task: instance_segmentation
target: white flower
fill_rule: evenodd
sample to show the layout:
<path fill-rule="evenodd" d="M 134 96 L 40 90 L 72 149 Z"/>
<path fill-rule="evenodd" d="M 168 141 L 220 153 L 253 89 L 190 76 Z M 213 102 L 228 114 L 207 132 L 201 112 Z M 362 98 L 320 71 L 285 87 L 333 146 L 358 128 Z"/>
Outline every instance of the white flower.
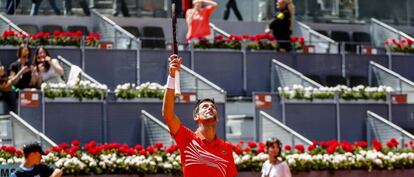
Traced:
<path fill-rule="evenodd" d="M 168 169 L 172 169 L 173 168 L 172 164 L 168 163 L 164 163 L 163 166 L 164 168 Z"/>

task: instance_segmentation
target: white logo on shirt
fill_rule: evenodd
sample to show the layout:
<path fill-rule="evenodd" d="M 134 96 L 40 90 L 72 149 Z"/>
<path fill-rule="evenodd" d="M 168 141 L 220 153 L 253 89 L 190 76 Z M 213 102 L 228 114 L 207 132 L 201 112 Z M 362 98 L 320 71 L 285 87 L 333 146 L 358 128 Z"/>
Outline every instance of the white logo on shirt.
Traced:
<path fill-rule="evenodd" d="M 192 165 L 206 165 L 211 167 L 216 168 L 221 172 L 223 176 L 226 176 L 226 170 L 228 161 L 209 152 L 205 150 L 194 140 L 192 140 L 192 142 L 187 146 L 185 151 L 184 152 L 186 158 L 185 163 L 185 167 Z"/>

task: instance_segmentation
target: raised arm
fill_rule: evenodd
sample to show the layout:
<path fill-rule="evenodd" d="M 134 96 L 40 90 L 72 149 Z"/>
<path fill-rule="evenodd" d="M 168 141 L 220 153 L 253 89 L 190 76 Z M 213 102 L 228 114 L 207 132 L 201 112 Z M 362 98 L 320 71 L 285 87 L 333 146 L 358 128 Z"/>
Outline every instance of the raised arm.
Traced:
<path fill-rule="evenodd" d="M 217 6 L 217 3 L 211 0 L 198 0 L 214 6 Z"/>
<path fill-rule="evenodd" d="M 182 59 L 176 55 L 171 55 L 169 58 L 169 75 L 167 80 L 167 84 L 164 95 L 163 103 L 162 114 L 169 128 L 172 135 L 176 134 L 181 124 L 179 119 L 175 114 L 174 109 L 175 95 L 174 90 L 175 92 L 175 84 L 174 80 L 175 76 L 175 71 L 179 71 L 181 63 L 182 63 Z"/>
<path fill-rule="evenodd" d="M 60 77 L 61 76 L 64 74 L 64 71 L 61 65 L 60 65 L 58 60 L 56 59 L 52 59 L 51 57 L 47 56 L 45 59 L 45 61 L 50 63 L 50 65 Z"/>
<path fill-rule="evenodd" d="M 18 82 L 23 74 L 30 71 L 30 67 L 26 66 L 23 66 L 18 73 L 14 73 L 12 70 L 11 73 L 9 77 L 9 80 L 10 84 L 14 85 L 15 84 Z"/>

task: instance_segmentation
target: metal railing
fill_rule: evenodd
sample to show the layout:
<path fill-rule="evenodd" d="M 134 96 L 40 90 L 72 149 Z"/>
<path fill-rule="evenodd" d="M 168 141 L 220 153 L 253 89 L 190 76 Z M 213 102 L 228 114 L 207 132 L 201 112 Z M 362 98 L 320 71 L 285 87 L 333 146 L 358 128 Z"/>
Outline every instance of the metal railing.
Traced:
<path fill-rule="evenodd" d="M 413 103 L 414 101 L 414 83 L 393 71 L 373 61 L 370 61 L 369 70 L 369 84 L 373 86 L 374 80 L 377 85 L 383 85 L 392 87 L 395 91 L 403 94 L 407 94 L 407 102 L 409 103 Z"/>
<path fill-rule="evenodd" d="M 182 65 L 181 64 L 180 81 L 181 92 L 185 92 L 196 93 L 197 99 L 209 98 L 213 98 L 216 102 L 223 103 L 225 103 L 226 99 L 226 92 L 221 88 L 200 75 L 196 73 L 188 68 Z"/>
<path fill-rule="evenodd" d="M 21 118 L 16 114 L 12 112 L 10 112 L 10 117 L 9 115 L 8 121 L 7 132 L 11 134 L 7 137 L 11 137 L 10 144 L 16 147 L 21 147 L 25 144 L 35 142 L 39 142 L 42 146 L 42 147 L 46 149 L 56 145 L 56 143 L 55 143 L 42 133 L 37 130 Z M 8 120 L 4 118 L 3 118 L 2 120 Z"/>
<path fill-rule="evenodd" d="M 153 145 L 158 141 L 163 143 L 163 144 L 168 146 L 174 144 L 174 140 L 172 138 L 169 130 L 166 124 L 165 124 L 155 117 L 144 110 L 141 110 L 141 133 L 142 139 L 141 137 L 142 142 L 140 143 L 144 146 Z"/>
<path fill-rule="evenodd" d="M 70 62 L 61 56 L 59 55 L 58 54 L 57 58 L 60 62 L 61 63 L 64 70 L 64 76 L 63 76 L 66 81 L 68 81 L 69 76 L 74 67 L 78 67 L 79 70 L 80 68 L 78 66 L 74 65 Z M 87 80 L 93 82 L 93 83 L 101 85 L 101 83 L 100 83 L 87 74 L 83 71 L 81 70 L 79 74 L 80 78 L 80 80 Z"/>
<path fill-rule="evenodd" d="M 302 22 L 296 21 L 295 23 L 294 34 L 300 36 L 304 37 L 305 41 L 310 45 L 316 46 L 315 47 L 315 53 L 338 53 L 338 43 L 330 38 L 321 34 L 318 32 L 312 29 L 308 26 Z"/>
<path fill-rule="evenodd" d="M 209 23 L 209 25 L 212 31 L 213 31 L 212 35 L 213 33 L 213 36 L 217 36 L 215 35 L 218 34 L 222 35 L 226 37 L 228 37 L 231 35 L 229 34 L 223 30 L 219 28 L 212 23 Z"/>
<path fill-rule="evenodd" d="M 113 48 L 116 49 L 140 49 L 141 47 L 141 41 L 129 32 L 124 29 L 111 20 L 107 17 L 101 14 L 95 10 L 92 10 L 91 17 L 93 21 L 94 25 L 93 24 L 95 32 L 98 32 L 101 36 L 101 41 L 104 42 L 110 42 L 113 44 Z"/>
<path fill-rule="evenodd" d="M 414 140 L 414 136 L 393 123 L 374 113 L 370 111 L 367 111 L 367 124 L 366 122 L 367 128 L 367 138 L 369 145 L 374 140 L 372 139 L 377 139 L 382 143 L 384 144 L 392 138 L 395 138 L 399 143 L 399 147 L 404 147 L 404 144 L 411 140 Z"/>
<path fill-rule="evenodd" d="M 390 39 L 395 39 L 399 41 L 399 40 L 404 39 L 409 39 L 413 41 L 414 41 L 414 38 L 408 35 L 403 32 L 392 27 L 374 18 L 371 18 L 370 31 L 374 41 L 375 46 L 379 47 L 383 47 L 384 45 L 384 41 Z"/>
<path fill-rule="evenodd" d="M 261 123 L 259 128 L 261 133 L 260 137 L 260 141 L 265 141 L 269 138 L 273 137 L 277 137 L 282 143 L 283 144 L 289 144 L 293 146 L 297 144 L 301 144 L 307 146 L 311 145 L 312 143 L 311 141 L 299 134 L 282 123 L 273 117 L 263 111 L 260 111 L 259 114 Z"/>
<path fill-rule="evenodd" d="M 280 62 L 275 59 L 272 60 L 271 71 L 271 91 L 277 91 L 278 87 L 293 87 L 293 85 L 301 85 L 305 87 L 311 87 L 318 88 L 322 87 L 322 85 L 310 79 L 299 72 L 288 66 Z"/>
<path fill-rule="evenodd" d="M 27 33 L 20 28 L 9 20 L 9 19 L 4 16 L 0 14 L 0 32 L 2 33 L 4 31 L 9 30 L 13 30 L 19 32 L 28 36 L 28 33 Z"/>

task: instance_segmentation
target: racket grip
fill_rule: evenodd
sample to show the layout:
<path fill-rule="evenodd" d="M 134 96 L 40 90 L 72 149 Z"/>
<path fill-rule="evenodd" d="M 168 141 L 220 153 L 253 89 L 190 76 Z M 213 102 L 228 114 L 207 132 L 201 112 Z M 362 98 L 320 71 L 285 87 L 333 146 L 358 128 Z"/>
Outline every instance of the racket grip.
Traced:
<path fill-rule="evenodd" d="M 180 82 L 180 73 L 179 71 L 175 71 L 175 95 L 181 95 Z"/>

